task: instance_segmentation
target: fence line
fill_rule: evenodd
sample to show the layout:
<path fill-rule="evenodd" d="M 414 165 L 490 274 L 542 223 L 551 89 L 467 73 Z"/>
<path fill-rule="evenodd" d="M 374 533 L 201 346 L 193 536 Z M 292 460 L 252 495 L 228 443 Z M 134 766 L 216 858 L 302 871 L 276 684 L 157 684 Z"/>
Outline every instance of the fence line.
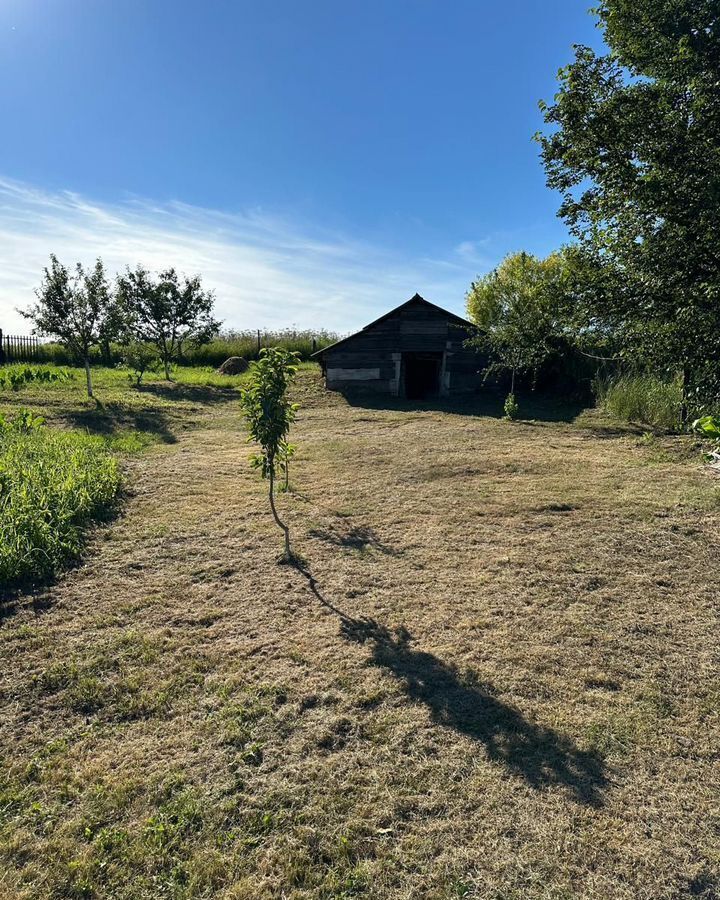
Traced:
<path fill-rule="evenodd" d="M 3 333 L 2 329 L 0 329 L 0 364 L 23 361 L 34 361 L 40 359 L 40 353 L 39 349 L 40 343 L 37 337 L 33 336 L 9 335 Z"/>

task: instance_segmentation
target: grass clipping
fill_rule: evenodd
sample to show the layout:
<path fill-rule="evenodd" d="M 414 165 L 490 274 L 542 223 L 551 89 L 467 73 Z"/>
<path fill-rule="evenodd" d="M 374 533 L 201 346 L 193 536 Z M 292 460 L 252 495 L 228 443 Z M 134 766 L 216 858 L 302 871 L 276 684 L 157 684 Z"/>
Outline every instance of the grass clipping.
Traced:
<path fill-rule="evenodd" d="M 20 413 L 13 421 L 0 423 L 0 589 L 47 579 L 76 558 L 82 548 L 84 527 L 108 510 L 118 493 L 120 478 L 117 464 L 102 439 L 75 432 L 51 430 L 27 413 Z"/>

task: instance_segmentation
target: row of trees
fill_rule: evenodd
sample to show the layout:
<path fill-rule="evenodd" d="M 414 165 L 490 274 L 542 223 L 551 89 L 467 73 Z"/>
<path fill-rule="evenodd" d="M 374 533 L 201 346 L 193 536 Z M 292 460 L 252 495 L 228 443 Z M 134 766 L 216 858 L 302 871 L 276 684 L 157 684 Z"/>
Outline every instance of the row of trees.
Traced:
<path fill-rule="evenodd" d="M 507 259 L 496 272 L 472 285 L 468 298 L 469 313 L 479 325 L 491 328 L 488 337 L 479 339 L 507 369 L 532 368 L 558 340 L 600 344 L 619 357 L 658 373 L 682 375 L 684 390 L 683 412 L 716 402 L 720 394 L 720 126 L 720 17 L 717 0 L 603 0 L 596 11 L 608 51 L 602 55 L 583 45 L 575 48 L 575 60 L 559 73 L 559 90 L 552 103 L 541 103 L 548 131 L 537 136 L 549 186 L 563 194 L 559 212 L 575 240 L 571 247 L 542 261 L 522 254 Z"/>
<path fill-rule="evenodd" d="M 85 366 L 88 396 L 93 396 L 90 360 L 97 349 L 108 359 L 112 342 L 128 347 L 128 353 L 138 358 L 148 357 L 144 348 L 150 348 L 163 365 L 166 378 L 170 380 L 170 367 L 182 353 L 183 347 L 207 343 L 219 331 L 220 323 L 213 318 L 214 293 L 203 289 L 200 276 L 180 276 L 173 267 L 154 275 L 141 266 L 117 276 L 113 284 L 107 277 L 103 263 L 99 258 L 91 271 L 86 271 L 79 262 L 71 272 L 52 254 L 49 267 L 45 268 L 42 283 L 36 293 L 37 302 L 21 314 L 33 322 L 35 332 L 59 341 Z"/>

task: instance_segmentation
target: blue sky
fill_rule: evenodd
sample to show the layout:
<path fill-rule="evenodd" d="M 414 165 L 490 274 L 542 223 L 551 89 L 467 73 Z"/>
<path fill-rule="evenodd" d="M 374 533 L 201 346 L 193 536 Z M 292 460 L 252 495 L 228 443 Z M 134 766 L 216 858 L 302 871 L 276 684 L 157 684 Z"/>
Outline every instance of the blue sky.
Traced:
<path fill-rule="evenodd" d="M 229 325 L 249 328 L 288 325 L 350 331 L 416 292 L 461 313 L 468 283 L 518 248 L 544 255 L 567 239 L 556 213 L 559 198 L 547 189 L 532 134 L 542 125 L 536 101 L 553 97 L 557 69 L 571 60 L 573 43 L 600 44 L 586 0 L 484 2 L 480 0 L 281 0 L 262 3 L 239 0 L 0 0 L 0 112 L 4 125 L 0 153 L 0 327 L 21 327 L 13 309 L 27 304 L 51 250 L 69 263 L 102 255 L 113 272 L 127 263 L 199 271 L 217 292 L 219 312 Z"/>

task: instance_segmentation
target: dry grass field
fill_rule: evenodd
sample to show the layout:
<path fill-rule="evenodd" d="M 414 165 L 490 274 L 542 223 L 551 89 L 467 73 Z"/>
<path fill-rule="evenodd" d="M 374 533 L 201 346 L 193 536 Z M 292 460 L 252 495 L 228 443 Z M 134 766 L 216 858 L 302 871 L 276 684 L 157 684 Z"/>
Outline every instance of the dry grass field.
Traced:
<path fill-rule="evenodd" d="M 264 484 L 250 468 L 236 394 L 227 384 L 151 386 L 134 400 L 130 389 L 100 412 L 64 387 L 42 399 L 49 420 L 104 430 L 142 428 L 160 440 L 123 460 L 129 492 L 119 518 L 96 531 L 83 564 L 44 590 L 7 598 L 0 610 L 0 896 L 28 898 L 395 898 L 399 900 L 549 898 L 714 898 L 720 895 L 720 700 L 718 604 L 720 485 L 703 471 L 697 451 L 681 438 L 652 438 L 603 420 L 598 414 L 539 407 L 532 422 L 507 423 L 494 409 L 377 408 L 323 393 L 315 368 L 301 372 L 291 492 L 278 500 L 313 578 L 277 562 L 282 536 L 270 517 Z"/>

